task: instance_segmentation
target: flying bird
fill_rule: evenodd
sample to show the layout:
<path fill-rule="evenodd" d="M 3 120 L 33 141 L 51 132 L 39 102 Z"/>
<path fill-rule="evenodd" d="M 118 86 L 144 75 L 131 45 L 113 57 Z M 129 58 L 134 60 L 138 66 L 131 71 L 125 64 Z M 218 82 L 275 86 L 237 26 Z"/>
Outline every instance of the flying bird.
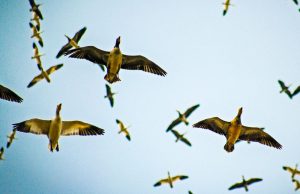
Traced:
<path fill-rule="evenodd" d="M 51 81 L 49 76 L 54 72 L 59 69 L 63 66 L 63 64 L 59 64 L 51 67 L 46 71 L 45 72 L 43 68 L 40 64 L 39 69 L 41 69 L 41 73 L 35 77 L 33 79 L 28 85 L 27 87 L 29 88 L 36 84 L 38 82 L 45 78 L 49 84 L 50 82 Z"/>
<path fill-rule="evenodd" d="M 140 70 L 162 76 L 164 76 L 168 73 L 156 64 L 145 57 L 140 55 L 132 56 L 122 54 L 122 53 L 119 47 L 121 39 L 122 38 L 118 37 L 115 44 L 114 48 L 110 52 L 99 49 L 93 46 L 82 47 L 70 50 L 65 53 L 65 55 L 69 55 L 69 57 L 74 58 L 85 59 L 90 61 L 99 65 L 104 65 L 107 69 L 107 73 L 104 78 L 106 80 L 110 83 L 116 82 L 120 80 L 118 76 L 120 69 L 135 70 Z"/>
<path fill-rule="evenodd" d="M 14 92 L 8 88 L 7 88 L 0 84 L 0 98 L 5 100 L 10 101 L 21 103 L 24 100 Z"/>
<path fill-rule="evenodd" d="M 295 190 L 296 192 L 299 188 L 300 190 L 300 182 L 298 180 L 294 179 L 292 179 L 292 183 L 293 181 L 295 186 Z"/>
<path fill-rule="evenodd" d="M 43 19 L 43 17 L 41 11 L 39 10 L 39 6 L 43 5 L 41 4 L 36 4 L 34 0 L 29 0 L 29 2 L 31 6 L 30 10 L 31 12 L 35 12 L 42 21 Z"/>
<path fill-rule="evenodd" d="M 242 182 L 241 182 L 235 184 L 228 188 L 230 189 L 227 190 L 231 190 L 239 188 L 245 188 L 246 193 L 248 190 L 248 186 L 253 183 L 262 181 L 264 179 L 258 178 L 252 178 L 246 181 L 244 178 L 244 176 L 242 176 L 242 180 L 243 178 Z"/>
<path fill-rule="evenodd" d="M 229 6 L 233 4 L 230 4 L 230 0 L 226 0 L 223 4 L 224 5 L 223 16 L 225 16 L 229 8 Z"/>
<path fill-rule="evenodd" d="M 171 131 L 174 135 L 176 138 L 175 142 L 178 142 L 179 140 L 185 143 L 186 145 L 191 146 L 193 145 L 183 136 L 186 134 L 180 134 L 178 131 L 171 129 Z"/>
<path fill-rule="evenodd" d="M 193 127 L 200 128 L 208 129 L 214 132 L 225 136 L 227 140 L 226 145 L 225 143 L 224 149 L 228 152 L 232 152 L 234 149 L 234 145 L 239 138 L 239 140 L 250 141 L 259 142 L 259 143 L 279 149 L 283 148 L 282 147 L 274 138 L 265 132 L 260 129 L 262 128 L 243 126 L 241 122 L 242 107 L 240 108 L 239 108 L 237 116 L 230 122 L 224 121 L 221 119 L 217 117 L 209 118 L 201 121 L 193 125 Z"/>
<path fill-rule="evenodd" d="M 166 132 L 170 131 L 171 129 L 182 122 L 183 122 L 187 125 L 190 123 L 187 120 L 187 119 L 191 114 L 194 111 L 201 105 L 198 104 L 196 105 L 195 105 L 187 109 L 183 114 L 179 111 L 177 110 L 179 116 L 178 117 L 178 118 L 173 121 L 172 122 L 167 129 Z"/>
<path fill-rule="evenodd" d="M 3 156 L 4 154 L 4 147 L 1 147 L 0 152 L 0 160 L 5 160 Z"/>
<path fill-rule="evenodd" d="M 66 35 L 64 36 L 68 39 L 68 43 L 63 46 L 58 53 L 56 57 L 57 58 L 58 58 L 63 55 L 66 51 L 70 50 L 72 47 L 77 48 L 79 48 L 78 42 L 79 42 L 82 36 L 85 32 L 87 28 L 85 27 L 81 29 L 77 32 L 76 33 L 73 37 L 74 38 L 71 38 Z M 104 67 L 103 70 L 104 72 Z"/>
<path fill-rule="evenodd" d="M 300 92 L 300 86 L 299 86 L 295 89 L 293 93 L 291 93 L 291 90 L 290 92 L 289 88 L 291 85 L 286 86 L 284 82 L 280 80 L 278 80 L 279 85 L 280 83 L 281 89 L 280 93 L 284 93 L 283 92 L 287 94 L 290 99 L 291 99 Z"/>
<path fill-rule="evenodd" d="M 35 59 L 38 67 L 40 71 L 42 71 L 41 64 L 42 66 L 41 57 L 41 56 L 45 55 L 40 53 L 39 54 L 39 50 L 36 44 L 34 42 L 33 45 L 33 50 L 34 54 L 31 58 L 31 59 Z"/>
<path fill-rule="evenodd" d="M 295 175 L 300 175 L 300 171 L 297 169 L 298 165 L 297 163 L 295 166 L 295 168 L 292 168 L 287 166 L 283 166 L 283 170 L 288 171 L 290 174 L 291 172 L 291 178 L 294 179 Z"/>
<path fill-rule="evenodd" d="M 162 179 L 156 183 L 155 182 L 154 187 L 161 186 L 159 185 L 165 184 L 169 184 L 170 188 L 173 188 L 173 182 L 177 181 L 178 180 L 183 180 L 188 178 L 188 176 L 184 175 L 179 175 L 171 177 L 169 171 L 168 173 L 168 177 L 166 179 Z"/>
<path fill-rule="evenodd" d="M 106 96 L 104 96 L 104 98 L 108 98 L 111 106 L 112 108 L 114 104 L 114 100 L 113 96 L 117 93 L 113 93 L 111 90 L 110 86 L 106 84 L 105 87 L 106 85 Z"/>
<path fill-rule="evenodd" d="M 37 27 L 30 22 L 29 25 L 32 30 L 33 34 L 32 34 L 31 38 L 36 38 L 38 41 L 41 47 L 43 47 L 43 41 L 40 35 L 40 34 L 44 32 L 42 30 L 41 32 L 38 28 L 37 30 Z"/>
<path fill-rule="evenodd" d="M 59 151 L 59 143 L 58 143 L 60 136 L 78 135 L 82 136 L 97 135 L 104 135 L 104 129 L 95 126 L 81 121 L 63 121 L 60 115 L 62 104 L 58 104 L 56 110 L 56 115 L 54 119 L 50 120 L 44 120 L 36 118 L 24 121 L 19 123 L 13 124 L 13 129 L 23 132 L 27 133 L 31 133 L 39 135 L 46 135 L 49 140 L 49 149 L 52 153 L 54 150 Z"/>
<path fill-rule="evenodd" d="M 41 25 L 39 16 L 35 13 L 37 12 L 32 12 L 33 14 L 32 13 L 32 18 L 30 20 L 35 22 L 36 23 L 36 27 L 39 32 L 40 28 Z"/>
<path fill-rule="evenodd" d="M 117 119 L 116 120 L 117 125 L 118 124 L 120 129 L 118 133 L 121 134 L 119 133 L 124 133 L 124 134 L 128 141 L 132 140 L 131 139 L 130 135 L 128 131 L 128 127 L 125 127 L 125 126 L 122 121 L 121 121 Z"/>
<path fill-rule="evenodd" d="M 297 6 L 298 4 L 298 0 L 293 0 L 293 1 Z"/>
<path fill-rule="evenodd" d="M 7 146 L 5 147 L 9 148 L 12 143 L 14 139 L 17 139 L 15 138 L 16 132 L 15 128 L 10 134 L 10 135 L 7 136 L 8 140 L 7 141 Z"/>

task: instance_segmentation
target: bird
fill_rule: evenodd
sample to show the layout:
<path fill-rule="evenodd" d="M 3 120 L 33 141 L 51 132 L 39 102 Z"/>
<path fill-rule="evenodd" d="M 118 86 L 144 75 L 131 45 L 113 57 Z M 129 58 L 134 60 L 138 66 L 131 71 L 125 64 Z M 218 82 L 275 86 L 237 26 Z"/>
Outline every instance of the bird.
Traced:
<path fill-rule="evenodd" d="M 298 0 L 293 0 L 293 1 L 297 6 L 298 4 Z"/>
<path fill-rule="evenodd" d="M 20 103 L 24 100 L 21 97 L 14 92 L 8 88 L 0 84 L 0 98 L 5 100 L 15 102 Z"/>
<path fill-rule="evenodd" d="M 128 141 L 131 141 L 131 139 L 130 135 L 128 131 L 128 127 L 125 127 L 125 126 L 122 121 L 121 121 L 117 119 L 116 120 L 117 125 L 118 124 L 120 129 L 118 133 L 121 134 L 119 133 L 124 133 L 126 138 L 127 138 Z"/>
<path fill-rule="evenodd" d="M 8 138 L 6 148 L 9 148 L 12 143 L 14 139 L 17 139 L 15 138 L 16 132 L 15 128 L 11 133 L 9 133 L 11 134 L 6 137 Z"/>
<path fill-rule="evenodd" d="M 229 6 L 233 4 L 230 4 L 230 0 L 226 0 L 223 4 L 224 5 L 223 16 L 225 16 L 229 8 Z"/>
<path fill-rule="evenodd" d="M 291 178 L 294 179 L 295 175 L 300 175 L 300 171 L 297 169 L 298 165 L 297 163 L 295 166 L 295 168 L 292 168 L 288 166 L 283 166 L 283 170 L 288 171 L 290 174 L 291 172 Z"/>
<path fill-rule="evenodd" d="M 41 56 L 45 55 L 40 53 L 39 54 L 39 50 L 36 44 L 34 42 L 33 45 L 33 50 L 34 54 L 31 58 L 31 59 L 35 59 L 38 67 L 40 71 L 42 71 L 41 64 L 42 64 L 41 60 Z"/>
<path fill-rule="evenodd" d="M 108 84 L 104 85 L 106 86 L 106 96 L 104 96 L 104 98 L 108 98 L 111 106 L 112 108 L 114 104 L 114 100 L 113 96 L 117 93 L 113 93 L 111 90 L 110 86 Z"/>
<path fill-rule="evenodd" d="M 179 140 L 183 142 L 189 146 L 193 146 L 192 145 L 184 136 L 186 134 L 180 134 L 178 131 L 171 129 L 171 132 L 175 135 L 176 139 L 175 142 L 178 142 Z"/>
<path fill-rule="evenodd" d="M 171 129 L 182 122 L 184 122 L 186 126 L 187 125 L 190 123 L 187 121 L 187 119 L 193 111 L 195 111 L 200 105 L 198 104 L 196 105 L 195 105 L 187 109 L 183 114 L 179 111 L 177 110 L 179 116 L 173 121 L 172 122 L 167 129 L 166 132 L 170 131 Z"/>
<path fill-rule="evenodd" d="M 293 181 L 295 186 L 295 190 L 296 192 L 299 188 L 300 190 L 300 182 L 298 180 L 294 179 L 292 179 L 292 183 Z"/>
<path fill-rule="evenodd" d="M 224 121 L 218 117 L 214 117 L 203 120 L 198 122 L 193 125 L 193 127 L 200 128 L 208 129 L 214 132 L 225 136 L 227 140 L 226 145 L 225 143 L 224 149 L 228 152 L 232 152 L 234 149 L 234 145 L 238 139 L 241 140 L 248 141 L 252 141 L 256 142 L 269 146 L 279 149 L 283 148 L 282 147 L 274 138 L 267 133 L 261 130 L 261 128 L 255 127 L 248 127 L 241 124 L 241 115 L 243 110 L 242 106 L 241 108 L 239 108 L 237 116 L 230 122 Z"/>
<path fill-rule="evenodd" d="M 1 147 L 0 152 L 0 160 L 5 160 L 3 156 L 4 154 L 4 147 Z"/>
<path fill-rule="evenodd" d="M 59 64 L 51 67 L 46 71 L 45 72 L 43 68 L 40 64 L 39 69 L 41 69 L 41 73 L 35 77 L 33 79 L 28 85 L 27 87 L 29 88 L 36 84 L 38 82 L 45 78 L 49 84 L 50 82 L 51 81 L 49 76 L 55 71 L 59 69 L 63 66 L 63 64 Z"/>
<path fill-rule="evenodd" d="M 293 93 L 291 93 L 291 90 L 290 92 L 289 87 L 292 85 L 290 84 L 291 85 L 286 86 L 284 82 L 280 80 L 278 80 L 279 85 L 280 83 L 281 89 L 280 93 L 286 92 L 285 93 L 287 94 L 290 99 L 291 99 L 300 92 L 300 86 L 299 86 L 295 89 Z"/>
<path fill-rule="evenodd" d="M 39 32 L 40 28 L 41 25 L 39 16 L 35 13 L 37 12 L 32 12 L 33 14 L 32 13 L 32 18 L 29 20 L 34 21 L 35 21 L 37 30 L 38 30 Z"/>
<path fill-rule="evenodd" d="M 229 188 L 228 190 L 234 190 L 232 189 L 243 188 L 244 186 L 246 193 L 248 190 L 248 186 L 253 183 L 262 181 L 264 179 L 258 178 L 252 178 L 248 180 L 245 180 L 244 176 L 242 176 L 242 180 L 243 178 L 242 182 L 236 183 L 230 187 Z"/>
<path fill-rule="evenodd" d="M 42 30 L 41 32 L 38 28 L 37 30 L 37 27 L 30 22 L 29 25 L 32 30 L 33 34 L 32 34 L 31 38 L 35 38 L 34 37 L 38 40 L 38 44 L 39 43 L 42 48 L 43 46 L 43 41 L 40 35 L 40 34 L 44 32 Z"/>
<path fill-rule="evenodd" d="M 44 120 L 36 118 L 31 119 L 23 121 L 22 122 L 13 124 L 13 129 L 22 132 L 27 133 L 31 133 L 39 135 L 46 135 L 49 140 L 49 149 L 52 153 L 54 149 L 58 152 L 59 150 L 59 143 L 58 143 L 60 136 L 78 135 L 82 136 L 97 135 L 104 135 L 104 129 L 95 126 L 81 121 L 76 120 L 72 121 L 63 121 L 60 115 L 61 108 L 63 107 L 61 103 L 56 106 L 56 113 L 55 117 L 51 120 Z"/>
<path fill-rule="evenodd" d="M 177 181 L 178 180 L 183 180 L 188 178 L 188 176 L 184 175 L 179 175 L 171 177 L 169 171 L 168 173 L 168 177 L 166 179 L 162 179 L 158 181 L 158 182 L 154 184 L 154 187 L 161 186 L 159 185 L 165 184 L 169 184 L 170 188 L 173 188 L 173 182 Z"/>
<path fill-rule="evenodd" d="M 39 10 L 39 6 L 43 5 L 41 4 L 36 4 L 34 0 L 29 0 L 29 2 L 31 6 L 30 10 L 31 12 L 35 12 L 39 17 L 42 21 L 43 19 L 43 17 L 41 11 Z"/>
<path fill-rule="evenodd" d="M 194 194 L 190 191 L 188 191 L 188 194 Z"/>
<path fill-rule="evenodd" d="M 70 50 L 73 46 L 75 48 L 79 48 L 79 47 L 78 43 L 85 32 L 87 28 L 85 27 L 84 27 L 77 32 L 76 33 L 73 37 L 74 38 L 70 38 L 70 37 L 66 35 L 64 36 L 68 39 L 68 43 L 63 46 L 58 53 L 56 57 L 57 58 L 58 58 L 63 55 L 66 51 Z M 103 69 L 104 71 L 104 68 Z"/>
<path fill-rule="evenodd" d="M 166 76 L 167 72 L 150 60 L 143 56 L 139 55 L 133 56 L 127 55 L 123 55 L 119 47 L 121 39 L 120 35 L 116 40 L 115 46 L 110 52 L 99 49 L 93 46 L 89 46 L 72 49 L 66 52 L 65 55 L 69 55 L 69 57 L 74 58 L 85 59 L 90 61 L 99 65 L 104 65 L 107 69 L 107 73 L 104 78 L 107 82 L 112 83 L 119 81 L 121 81 L 118 75 L 120 69 L 135 70 L 140 70 L 162 76 Z"/>

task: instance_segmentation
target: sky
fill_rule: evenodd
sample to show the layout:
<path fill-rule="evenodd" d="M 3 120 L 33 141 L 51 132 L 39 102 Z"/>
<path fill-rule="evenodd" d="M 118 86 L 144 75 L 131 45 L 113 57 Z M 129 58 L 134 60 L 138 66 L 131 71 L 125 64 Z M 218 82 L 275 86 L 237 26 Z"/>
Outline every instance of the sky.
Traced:
<path fill-rule="evenodd" d="M 299 162 L 300 131 L 298 127 L 300 111 L 300 95 L 291 100 L 285 94 L 279 94 L 280 88 L 277 82 L 278 78 L 291 85 L 292 90 L 300 84 L 300 57 L 299 53 L 300 15 L 298 8 L 291 0 L 280 0 L 275 2 L 271 0 L 233 1 L 226 16 L 222 16 L 223 8 L 222 1 L 198 0 L 181 1 L 159 0 L 96 1 L 64 0 L 39 1 L 44 18 L 41 22 L 42 36 L 45 46 L 39 50 L 46 55 L 41 58 L 45 69 L 55 64 L 64 63 L 63 67 L 51 75 L 51 84 L 43 80 L 31 88 L 25 87 L 39 72 L 32 57 L 32 46 L 31 31 L 28 24 L 31 17 L 29 1 L 6 0 L 0 2 L 0 83 L 18 93 L 24 100 L 21 104 L 0 100 L 0 146 L 6 146 L 6 137 L 12 129 L 12 124 L 33 118 L 52 119 L 55 115 L 56 104 L 62 103 L 61 115 L 63 120 L 81 120 L 105 129 L 105 135 L 91 137 L 67 136 L 59 138 L 60 152 L 51 153 L 48 149 L 48 137 L 18 132 L 17 137 L 9 149 L 5 150 L 5 161 L 0 161 L 0 193 L 73 193 L 150 194 L 187 193 L 190 189 L 194 194 L 237 193 L 245 193 L 243 189 L 228 191 L 229 186 L 242 180 L 242 174 L 246 179 L 254 177 L 263 178 L 263 182 L 250 186 L 250 193 L 262 194 L 267 193 L 277 194 L 294 193 L 294 187 L 288 173 L 282 170 L 283 165 L 293 166 Z M 88 29 L 79 42 L 80 46 L 92 45 L 107 51 L 112 50 L 116 37 L 121 36 L 120 48 L 124 54 L 133 55 L 140 54 L 150 59 L 168 72 L 167 77 L 162 77 L 140 71 L 121 70 L 119 75 L 122 81 L 112 85 L 112 90 L 116 92 L 115 105 L 112 109 L 107 99 L 104 99 L 106 82 L 103 78 L 105 74 L 97 65 L 85 60 L 74 59 L 66 57 L 54 58 L 59 50 L 67 41 L 63 34 L 71 36 L 85 25 Z M 224 137 L 205 129 L 192 128 L 192 124 L 207 118 L 217 116 L 229 122 L 236 115 L 239 107 L 243 107 L 242 121 L 244 125 L 262 127 L 282 145 L 283 149 L 279 150 L 256 143 L 239 142 L 232 153 L 227 153 L 223 148 L 225 141 Z M 164 131 L 177 115 L 176 110 L 184 111 L 189 107 L 199 103 L 200 107 L 189 117 L 190 125 L 181 124 L 174 128 L 184 134 L 192 142 L 192 148 L 180 142 L 176 143 L 173 135 Z M 176 183 L 172 190 L 167 184 L 160 187 L 153 187 L 154 183 L 167 176 L 168 171 L 173 175 L 181 174 L 188 175 L 188 179 Z M 130 125 L 131 141 L 118 134 L 116 119 L 122 120 L 125 125 Z"/>

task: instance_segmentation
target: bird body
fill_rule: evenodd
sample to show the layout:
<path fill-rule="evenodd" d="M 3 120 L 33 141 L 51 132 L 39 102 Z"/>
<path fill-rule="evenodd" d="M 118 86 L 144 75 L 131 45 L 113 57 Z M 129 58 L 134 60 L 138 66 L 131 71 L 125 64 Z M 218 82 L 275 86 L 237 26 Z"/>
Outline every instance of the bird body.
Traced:
<path fill-rule="evenodd" d="M 0 160 L 5 160 L 3 156 L 4 154 L 4 147 L 1 147 L 0 152 Z"/>
<path fill-rule="evenodd" d="M 29 2 L 31 6 L 30 11 L 36 13 L 39 17 L 39 18 L 43 20 L 43 17 L 41 11 L 39 10 L 39 6 L 43 5 L 41 4 L 36 4 L 34 0 L 29 0 Z"/>
<path fill-rule="evenodd" d="M 58 104 L 56 110 L 56 115 L 54 119 L 50 120 L 42 120 L 36 118 L 24 121 L 19 123 L 13 124 L 14 129 L 21 132 L 38 134 L 47 135 L 49 142 L 49 148 L 52 153 L 54 149 L 59 152 L 59 143 L 58 143 L 60 136 L 79 135 L 83 136 L 92 135 L 104 135 L 104 129 L 99 128 L 90 124 L 79 121 L 62 121 L 60 114 L 61 109 L 62 105 Z"/>
<path fill-rule="evenodd" d="M 291 172 L 291 178 L 294 179 L 295 175 L 300 175 L 300 171 L 297 169 L 298 165 L 297 163 L 295 166 L 295 168 L 292 168 L 287 166 L 283 166 L 283 170 L 288 171 L 290 174 Z"/>
<path fill-rule="evenodd" d="M 121 68 L 122 62 L 122 53 L 119 47 L 120 41 L 120 37 L 118 37 L 116 41 L 115 47 L 112 50 L 109 54 L 107 65 L 107 73 L 104 78 L 106 80 L 110 83 L 113 83 L 120 80 L 118 76 L 118 74 Z"/>
<path fill-rule="evenodd" d="M 194 124 L 193 127 L 200 128 L 208 129 L 214 132 L 225 136 L 227 140 L 226 145 L 225 143 L 224 149 L 228 152 L 232 152 L 234 149 L 234 144 L 235 144 L 237 140 L 252 141 L 260 143 L 269 146 L 279 149 L 283 148 L 282 147 L 274 138 L 260 128 L 254 127 L 248 127 L 241 124 L 241 120 L 242 108 L 240 108 L 236 117 L 230 122 L 224 121 L 218 117 L 214 117 L 206 119 Z"/>
<path fill-rule="evenodd" d="M 228 10 L 230 5 L 231 5 L 230 2 L 230 0 L 226 0 L 223 4 L 224 5 L 223 16 L 225 16 Z"/>
<path fill-rule="evenodd" d="M 8 140 L 7 141 L 7 146 L 5 147 L 9 148 L 12 143 L 15 138 L 16 140 L 15 136 L 16 134 L 16 130 L 14 130 L 10 133 L 11 134 L 7 136 Z"/>
<path fill-rule="evenodd" d="M 163 184 L 169 184 L 170 188 L 173 188 L 173 182 L 177 181 L 178 180 L 183 180 L 188 178 L 188 176 L 184 175 L 179 175 L 171 177 L 169 171 L 168 173 L 168 177 L 166 179 L 162 179 L 156 183 L 155 182 L 154 187 L 159 186 Z"/>
<path fill-rule="evenodd" d="M 21 103 L 24 100 L 21 97 L 14 92 L 8 88 L 0 84 L 0 98 L 5 100 L 10 101 Z"/>
<path fill-rule="evenodd" d="M 247 193 L 248 189 L 249 191 L 248 186 L 253 183 L 262 181 L 264 179 L 258 178 L 252 178 L 248 180 L 245 180 L 244 176 L 242 176 L 242 180 L 243 178 L 242 182 L 237 183 L 231 186 L 231 188 L 230 186 L 228 190 L 232 190 L 238 188 L 244 188 Z"/>

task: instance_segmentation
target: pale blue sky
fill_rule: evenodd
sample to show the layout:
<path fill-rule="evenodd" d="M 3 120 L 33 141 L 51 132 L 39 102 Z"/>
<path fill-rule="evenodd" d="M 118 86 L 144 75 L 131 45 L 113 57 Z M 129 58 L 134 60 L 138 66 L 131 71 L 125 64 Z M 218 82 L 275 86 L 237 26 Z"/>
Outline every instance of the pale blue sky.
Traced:
<path fill-rule="evenodd" d="M 62 103 L 61 117 L 66 120 L 81 120 L 106 129 L 105 135 L 100 137 L 61 137 L 60 142 L 60 153 L 49 153 L 47 137 L 17 133 L 17 139 L 5 153 L 6 161 L 0 161 L 0 193 L 71 193 L 148 194 L 187 193 L 190 189 L 194 194 L 244 193 L 244 189 L 228 192 L 228 187 L 241 179 L 242 174 L 247 178 L 260 177 L 265 180 L 250 187 L 250 192 L 258 194 L 270 193 L 275 194 L 294 193 L 289 174 L 282 170 L 282 165 L 295 165 L 299 160 L 300 131 L 298 127 L 300 111 L 300 96 L 295 97 L 291 102 L 286 95 L 280 95 L 277 80 L 281 79 L 295 87 L 300 84 L 300 58 L 299 51 L 300 17 L 297 6 L 290 0 L 274 1 L 270 0 L 234 1 L 226 16 L 222 16 L 222 1 L 199 0 L 189 1 L 154 0 L 100 1 L 58 0 L 44 1 L 41 10 L 44 16 L 42 23 L 44 46 L 40 51 L 47 54 L 41 58 L 45 69 L 60 62 L 65 64 L 60 70 L 51 75 L 52 80 L 51 84 L 42 81 L 30 89 L 25 88 L 31 79 L 39 73 L 34 60 L 29 59 L 33 55 L 32 46 L 31 31 L 28 24 L 31 17 L 28 1 L 2 0 L 0 4 L 0 83 L 14 90 L 24 98 L 23 104 L 0 101 L 0 146 L 6 144 L 6 135 L 13 129 L 11 124 L 32 118 L 50 119 L 54 117 L 56 105 Z M 87 29 L 79 44 L 83 46 L 92 45 L 105 50 L 111 50 L 118 36 L 122 37 L 120 48 L 126 54 L 141 54 L 154 61 L 169 73 L 165 78 L 139 71 L 120 70 L 121 82 L 114 84 L 112 90 L 118 92 L 115 101 L 115 107 L 111 109 L 105 96 L 105 85 L 104 74 L 96 64 L 83 60 L 72 59 L 65 57 L 55 58 L 58 51 L 66 42 L 65 34 L 71 36 L 85 25 Z M 239 107 L 244 106 L 242 121 L 244 125 L 262 127 L 283 145 L 283 150 L 278 150 L 255 143 L 240 143 L 235 146 L 234 152 L 229 154 L 223 149 L 225 138 L 212 132 L 183 125 L 176 127 L 180 132 L 185 132 L 193 145 L 191 148 L 181 143 L 174 143 L 175 139 L 172 134 L 166 134 L 165 130 L 173 119 L 177 117 L 176 109 L 183 111 L 198 102 L 201 106 L 190 117 L 191 124 L 208 117 L 217 116 L 225 120 L 231 120 L 236 114 Z M 167 170 L 173 175 L 180 174 L 189 175 L 189 179 L 176 183 L 172 190 L 166 185 L 156 188 L 152 187 L 156 181 L 167 176 Z M 117 134 L 119 128 L 115 122 L 116 117 L 130 127 L 132 141 L 128 142 L 125 137 Z"/>

